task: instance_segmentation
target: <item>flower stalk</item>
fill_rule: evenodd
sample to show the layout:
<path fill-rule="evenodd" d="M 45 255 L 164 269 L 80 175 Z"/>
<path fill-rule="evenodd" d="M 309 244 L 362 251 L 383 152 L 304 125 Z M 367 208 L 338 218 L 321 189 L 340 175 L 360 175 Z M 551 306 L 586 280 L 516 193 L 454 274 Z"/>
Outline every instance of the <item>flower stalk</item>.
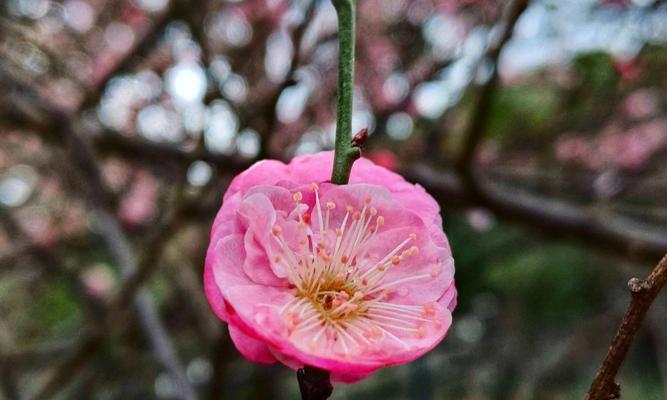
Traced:
<path fill-rule="evenodd" d="M 328 371 L 308 366 L 297 370 L 297 377 L 300 389 L 302 400 L 325 400 L 330 396 L 333 390 L 333 387 L 330 381 L 330 375 Z"/>
<path fill-rule="evenodd" d="M 348 183 L 353 162 L 360 157 L 360 149 L 352 141 L 352 111 L 354 80 L 355 27 L 355 0 L 331 0 L 337 12 L 338 23 L 339 60 L 338 69 L 337 116 L 334 163 L 331 180 L 333 184 L 344 184 Z"/>
<path fill-rule="evenodd" d="M 348 184 L 353 162 L 360 157 L 360 143 L 355 142 L 352 137 L 352 114 L 354 79 L 355 27 L 355 0 L 331 0 L 337 12 L 338 22 L 338 37 L 339 49 L 338 72 L 337 111 L 335 151 L 331 182 L 335 184 Z M 297 376 L 303 400 L 325 400 L 331 395 L 333 388 L 330 382 L 330 375 L 328 371 L 308 366 L 297 371 Z"/>

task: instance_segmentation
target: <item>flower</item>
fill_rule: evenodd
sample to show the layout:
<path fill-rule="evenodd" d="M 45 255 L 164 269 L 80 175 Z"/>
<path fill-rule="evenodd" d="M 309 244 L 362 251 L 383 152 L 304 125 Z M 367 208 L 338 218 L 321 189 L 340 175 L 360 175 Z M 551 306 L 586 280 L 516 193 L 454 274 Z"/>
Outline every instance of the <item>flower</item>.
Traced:
<path fill-rule="evenodd" d="M 352 382 L 366 377 L 381 367 L 400 364 L 416 359 L 436 346 L 444 337 L 451 323 L 451 314 L 457 302 L 454 282 L 454 263 L 436 202 L 421 186 L 410 184 L 398 175 L 362 158 L 353 165 L 349 184 L 337 186 L 327 182 L 331 173 L 333 153 L 323 153 L 295 158 L 288 164 L 270 160 L 258 162 L 233 180 L 224 196 L 223 204 L 213 224 L 205 268 L 205 290 L 212 308 L 220 318 L 228 323 L 231 338 L 239 351 L 247 358 L 257 363 L 272 363 L 277 360 L 293 368 L 308 365 L 330 371 L 334 380 Z"/>
<path fill-rule="evenodd" d="M 395 153 L 387 149 L 378 150 L 368 154 L 368 158 L 373 162 L 378 165 L 387 169 L 394 171 L 398 169 L 399 162 L 397 157 Z"/>

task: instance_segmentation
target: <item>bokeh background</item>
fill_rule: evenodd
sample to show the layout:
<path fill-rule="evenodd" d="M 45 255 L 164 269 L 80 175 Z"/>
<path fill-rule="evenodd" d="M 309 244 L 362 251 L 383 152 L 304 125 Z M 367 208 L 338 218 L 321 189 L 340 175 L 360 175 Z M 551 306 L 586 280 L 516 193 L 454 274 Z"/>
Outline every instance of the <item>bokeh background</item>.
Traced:
<path fill-rule="evenodd" d="M 294 372 L 282 366 L 256 366 L 241 358 L 230 343 L 224 325 L 211 313 L 202 290 L 203 260 L 211 223 L 230 178 L 259 158 L 284 159 L 333 147 L 337 49 L 335 12 L 329 0 L 3 0 L 0 9 L 0 396 L 6 399 L 283 399 L 298 397 Z M 667 250 L 667 4 L 659 0 L 358 0 L 354 130 L 370 129 L 364 155 L 424 186 L 439 200 L 456 261 L 460 298 L 449 337 L 431 353 L 414 363 L 385 369 L 356 385 L 336 385 L 333 399 L 581 399 L 607 349 L 629 299 L 626 284 L 631 276 L 643 277 Z M 667 399 L 667 294 L 655 303 L 619 376 L 625 399 Z"/>

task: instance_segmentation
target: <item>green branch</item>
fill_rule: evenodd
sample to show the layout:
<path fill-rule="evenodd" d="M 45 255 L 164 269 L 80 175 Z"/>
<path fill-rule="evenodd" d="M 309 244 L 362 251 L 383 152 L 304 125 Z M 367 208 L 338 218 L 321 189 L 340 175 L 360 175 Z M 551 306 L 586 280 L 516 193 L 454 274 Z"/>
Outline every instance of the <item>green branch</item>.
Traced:
<path fill-rule="evenodd" d="M 344 184 L 348 182 L 353 162 L 360 156 L 360 149 L 352 144 L 352 110 L 354 79 L 355 18 L 355 0 L 331 0 L 337 12 L 338 20 L 339 59 L 337 105 L 337 117 L 334 162 L 331 181 L 335 184 Z"/>

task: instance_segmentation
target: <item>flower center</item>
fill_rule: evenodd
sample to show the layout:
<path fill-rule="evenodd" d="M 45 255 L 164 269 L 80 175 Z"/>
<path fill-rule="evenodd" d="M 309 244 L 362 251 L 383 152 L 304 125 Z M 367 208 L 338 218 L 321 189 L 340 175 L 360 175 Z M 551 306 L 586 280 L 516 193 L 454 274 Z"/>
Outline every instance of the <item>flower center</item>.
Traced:
<path fill-rule="evenodd" d="M 287 245 L 280 226 L 274 226 L 272 232 L 282 250 L 272 261 L 284 265 L 290 282 L 294 287 L 294 298 L 280 310 L 290 333 L 312 333 L 311 345 L 322 339 L 337 351 L 349 355 L 354 348 L 366 347 L 373 340 L 389 336 L 401 343 L 406 344 L 396 335 L 397 331 L 413 333 L 419 337 L 425 336 L 425 323 L 441 324 L 435 318 L 434 304 L 418 305 L 403 305 L 390 303 L 386 301 L 398 287 L 410 281 L 437 278 L 438 270 L 427 273 L 412 275 L 390 281 L 386 279 L 388 271 L 399 267 L 404 260 L 418 252 L 418 247 L 409 243 L 416 241 L 416 234 L 410 234 L 385 255 L 368 254 L 369 245 L 384 223 L 384 218 L 371 204 L 373 199 L 366 197 L 359 211 L 348 205 L 341 223 L 335 227 L 330 226 L 331 214 L 339 206 L 332 202 L 321 205 L 317 185 L 312 183 L 312 189 L 315 194 L 315 205 L 309 214 L 307 205 L 301 203 L 303 196 L 301 192 L 294 193 L 293 198 L 296 204 L 293 212 L 298 219 L 298 226 L 306 240 L 300 240 L 298 249 L 294 250 Z M 309 223 L 311 218 L 316 218 L 313 229 Z"/>

